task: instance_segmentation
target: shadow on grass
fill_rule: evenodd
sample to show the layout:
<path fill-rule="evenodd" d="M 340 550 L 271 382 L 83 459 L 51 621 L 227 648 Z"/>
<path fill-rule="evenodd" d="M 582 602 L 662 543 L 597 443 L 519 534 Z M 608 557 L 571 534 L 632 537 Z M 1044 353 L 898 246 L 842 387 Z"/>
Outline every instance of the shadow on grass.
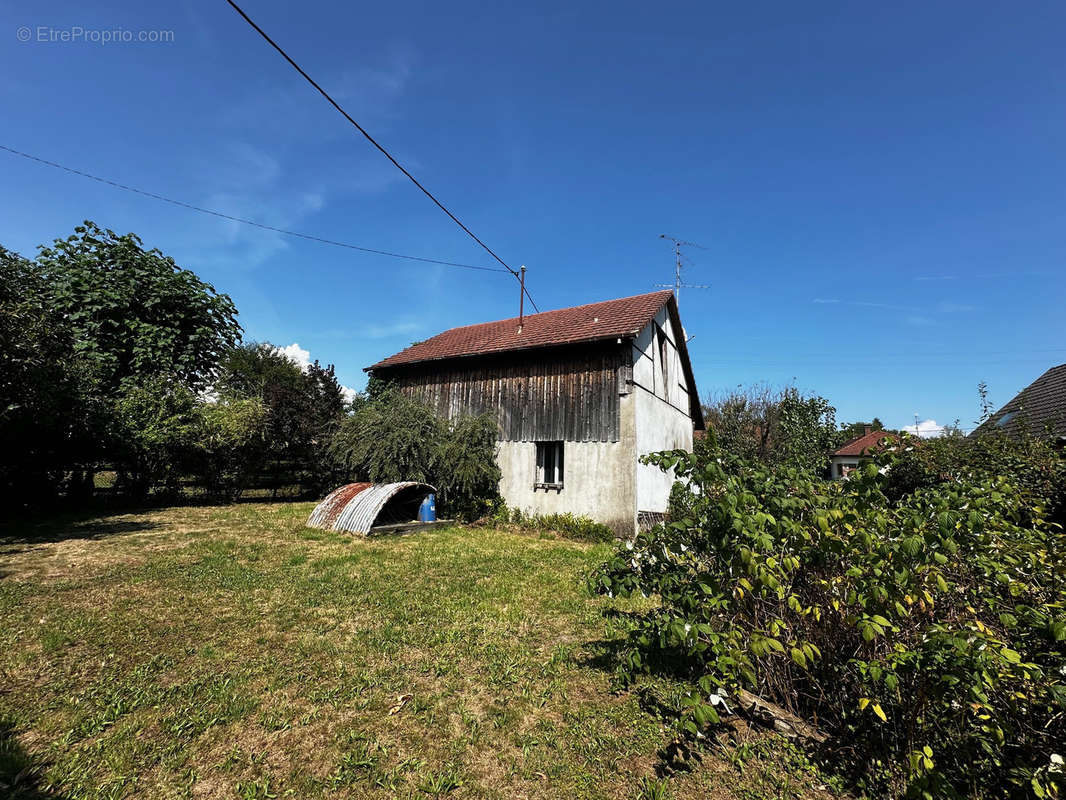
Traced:
<path fill-rule="evenodd" d="M 159 523 L 144 519 L 116 519 L 112 516 L 101 516 L 99 512 L 90 513 L 86 512 L 76 513 L 72 512 L 49 517 L 43 520 L 26 519 L 18 521 L 6 521 L 0 525 L 0 549 L 7 545 L 27 545 L 49 543 L 70 540 L 88 540 L 101 539 L 116 535 L 147 531 L 160 527 Z"/>
<path fill-rule="evenodd" d="M 43 784 L 42 778 L 43 766 L 35 761 L 21 746 L 16 739 L 14 726 L 8 719 L 0 718 L 0 796 L 9 800 L 64 800 L 64 796 L 49 791 Z"/>

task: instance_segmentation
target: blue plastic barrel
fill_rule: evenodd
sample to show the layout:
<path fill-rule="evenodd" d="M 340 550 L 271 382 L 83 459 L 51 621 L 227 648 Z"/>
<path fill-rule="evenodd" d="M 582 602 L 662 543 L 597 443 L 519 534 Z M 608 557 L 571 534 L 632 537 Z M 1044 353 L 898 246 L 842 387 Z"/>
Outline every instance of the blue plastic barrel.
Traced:
<path fill-rule="evenodd" d="M 436 522 L 435 495 L 431 493 L 424 500 L 419 508 L 418 519 L 421 522 Z"/>

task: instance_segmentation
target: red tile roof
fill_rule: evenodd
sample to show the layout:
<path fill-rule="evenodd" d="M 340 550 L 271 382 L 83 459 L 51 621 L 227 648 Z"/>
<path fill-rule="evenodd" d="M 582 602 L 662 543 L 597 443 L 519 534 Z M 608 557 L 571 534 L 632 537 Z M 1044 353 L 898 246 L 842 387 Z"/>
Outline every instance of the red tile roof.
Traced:
<path fill-rule="evenodd" d="M 880 451 L 880 441 L 886 437 L 895 442 L 899 441 L 898 435 L 881 430 L 877 430 L 857 437 L 847 442 L 831 455 L 836 456 L 858 456 Z"/>
<path fill-rule="evenodd" d="M 524 317 L 522 332 L 518 331 L 518 317 L 451 329 L 429 339 L 411 346 L 367 368 L 369 370 L 441 359 L 512 351 L 635 335 L 649 323 L 673 294 L 670 290 L 533 314 Z"/>

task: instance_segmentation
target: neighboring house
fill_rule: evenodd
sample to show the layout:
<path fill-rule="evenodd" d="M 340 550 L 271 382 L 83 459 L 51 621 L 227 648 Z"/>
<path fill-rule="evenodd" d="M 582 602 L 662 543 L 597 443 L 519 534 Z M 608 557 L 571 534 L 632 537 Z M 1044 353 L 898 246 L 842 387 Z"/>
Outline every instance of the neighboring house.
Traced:
<path fill-rule="evenodd" d="M 998 430 L 1016 438 L 1028 435 L 1042 438 L 1063 439 L 1066 435 L 1066 363 L 1048 370 L 1006 404 L 969 435 L 974 436 Z"/>
<path fill-rule="evenodd" d="M 426 403 L 447 419 L 460 414 L 492 413 L 499 421 L 498 461 L 502 474 L 500 493 L 508 505 L 535 514 L 573 513 L 608 524 L 623 536 L 663 518 L 673 480 L 656 467 L 638 463 L 641 455 L 668 449 L 692 450 L 693 432 L 705 426 L 675 299 L 669 290 L 653 293 L 448 330 L 366 368 L 373 376 L 395 383 L 403 392 Z"/>
<path fill-rule="evenodd" d="M 894 442 L 899 442 L 899 435 L 881 430 L 872 430 L 870 426 L 865 426 L 863 434 L 850 440 L 830 455 L 830 474 L 832 478 L 843 478 L 861 463 L 870 460 L 871 456 L 883 449 L 881 443 L 886 437 Z"/>

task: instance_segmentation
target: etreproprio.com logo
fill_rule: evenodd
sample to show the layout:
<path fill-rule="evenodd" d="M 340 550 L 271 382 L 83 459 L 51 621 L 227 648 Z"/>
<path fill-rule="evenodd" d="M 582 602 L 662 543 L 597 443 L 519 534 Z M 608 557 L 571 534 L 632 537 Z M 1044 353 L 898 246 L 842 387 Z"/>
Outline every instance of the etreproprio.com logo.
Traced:
<path fill-rule="evenodd" d="M 98 28 L 76 25 L 64 27 L 41 25 L 39 26 L 19 26 L 16 31 L 16 39 L 21 42 L 44 43 L 79 43 L 102 44 L 149 43 L 170 43 L 174 41 L 174 30 L 133 30 L 120 27 L 114 28 Z"/>

